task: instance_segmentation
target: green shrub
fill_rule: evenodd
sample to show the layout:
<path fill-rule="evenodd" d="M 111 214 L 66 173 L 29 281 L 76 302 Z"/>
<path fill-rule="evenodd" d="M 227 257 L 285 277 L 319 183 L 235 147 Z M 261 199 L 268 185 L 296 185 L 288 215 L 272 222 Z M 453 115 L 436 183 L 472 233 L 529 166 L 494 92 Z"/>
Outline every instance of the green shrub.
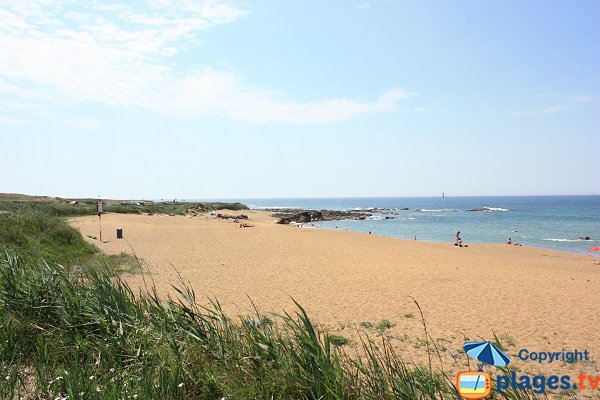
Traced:
<path fill-rule="evenodd" d="M 383 319 L 385 320 L 381 320 L 375 327 L 379 330 L 384 330 L 389 329 L 395 325 L 387 319 Z"/>
<path fill-rule="evenodd" d="M 0 251 L 12 250 L 17 251 L 23 256 L 33 260 L 43 259 L 55 262 L 75 262 L 80 259 L 86 258 L 94 254 L 98 253 L 98 249 L 84 240 L 78 230 L 74 229 L 63 219 L 51 214 L 47 214 L 41 211 L 28 212 L 19 211 L 0 214 Z"/>
<path fill-rule="evenodd" d="M 349 343 L 349 339 L 343 336 L 334 334 L 328 334 L 327 337 L 330 343 L 336 347 L 340 347 L 348 344 Z"/>

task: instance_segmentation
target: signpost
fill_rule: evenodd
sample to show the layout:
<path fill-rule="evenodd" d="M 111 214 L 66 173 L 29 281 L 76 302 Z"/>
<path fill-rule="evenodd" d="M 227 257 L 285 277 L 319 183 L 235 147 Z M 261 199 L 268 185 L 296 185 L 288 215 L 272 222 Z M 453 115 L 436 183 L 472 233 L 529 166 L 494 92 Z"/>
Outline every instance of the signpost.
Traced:
<path fill-rule="evenodd" d="M 96 204 L 97 214 L 99 218 L 99 222 L 100 228 L 99 237 L 101 244 L 102 242 L 102 235 L 101 220 L 101 216 L 103 212 L 103 204 L 102 200 L 98 199 Z"/>

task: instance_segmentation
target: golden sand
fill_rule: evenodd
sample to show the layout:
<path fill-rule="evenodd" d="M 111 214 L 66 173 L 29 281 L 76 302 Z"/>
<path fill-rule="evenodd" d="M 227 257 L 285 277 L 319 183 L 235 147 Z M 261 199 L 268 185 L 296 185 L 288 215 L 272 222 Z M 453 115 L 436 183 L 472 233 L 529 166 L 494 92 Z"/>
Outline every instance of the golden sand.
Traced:
<path fill-rule="evenodd" d="M 216 297 L 229 315 L 252 313 L 250 298 L 264 312 L 295 311 L 291 296 L 302 304 L 313 320 L 325 328 L 354 339 L 363 322 L 377 323 L 385 318 L 396 325 L 383 333 L 396 340 L 398 348 L 422 362 L 423 329 L 418 310 L 412 299 L 416 299 L 422 308 L 430 335 L 442 351 L 444 359 L 452 361 L 449 355 L 460 349 L 465 337 L 472 340 L 493 339 L 493 333 L 505 338 L 511 355 L 523 347 L 532 351 L 589 350 L 591 355 L 600 356 L 600 267 L 594 257 L 526 247 L 472 244 L 467 248 L 456 248 L 452 244 L 410 241 L 352 232 L 298 228 L 276 224 L 267 212 L 249 211 L 251 228 L 240 228 L 233 221 L 219 220 L 207 215 L 193 218 L 178 216 L 152 216 L 107 214 L 101 217 L 105 243 L 89 240 L 108 253 L 135 252 L 142 260 L 160 294 L 173 293 L 170 285 L 178 283 L 177 272 L 194 287 L 199 300 L 204 296 Z M 85 235 L 98 236 L 98 217 L 82 217 L 70 220 Z M 131 285 L 143 285 L 140 274 L 126 277 Z M 116 240 L 116 227 L 124 228 L 124 240 Z M 594 363 L 584 365 L 586 370 L 596 370 Z M 465 360 L 463 355 L 455 369 L 460 368 Z M 367 329 L 374 336 L 378 335 L 377 330 Z"/>

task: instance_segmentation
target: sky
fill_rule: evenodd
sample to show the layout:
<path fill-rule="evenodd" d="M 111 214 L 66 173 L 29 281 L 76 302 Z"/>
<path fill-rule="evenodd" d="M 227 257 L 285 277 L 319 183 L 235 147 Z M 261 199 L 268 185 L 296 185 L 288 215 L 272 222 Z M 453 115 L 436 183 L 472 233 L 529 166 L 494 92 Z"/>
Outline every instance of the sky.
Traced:
<path fill-rule="evenodd" d="M 340 1 L 205 1 L 201 0 L 105 1 L 0 0 L 0 192 L 69 197 L 206 199 L 210 198 L 351 197 L 469 195 L 523 195 L 600 194 L 600 1 Z"/>

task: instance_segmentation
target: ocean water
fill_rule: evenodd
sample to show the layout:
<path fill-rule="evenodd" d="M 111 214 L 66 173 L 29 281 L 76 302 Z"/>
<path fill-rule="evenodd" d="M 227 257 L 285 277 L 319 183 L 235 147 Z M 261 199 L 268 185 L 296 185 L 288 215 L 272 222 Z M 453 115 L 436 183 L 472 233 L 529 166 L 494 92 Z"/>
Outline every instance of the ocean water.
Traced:
<path fill-rule="evenodd" d="M 464 243 L 505 243 L 509 237 L 515 242 L 528 246 L 542 247 L 584 254 L 591 247 L 600 246 L 600 196 L 521 196 L 499 197 L 450 197 L 367 198 L 266 199 L 240 199 L 239 201 L 255 209 L 276 208 L 294 208 L 343 210 L 376 208 L 371 219 L 358 221 L 338 221 L 313 223 L 314 228 L 348 230 L 374 233 L 387 236 L 437 242 L 454 242 L 455 232 L 459 229 Z M 579 236 L 589 236 L 592 240 L 580 240 Z M 483 208 L 487 211 L 468 211 Z"/>

